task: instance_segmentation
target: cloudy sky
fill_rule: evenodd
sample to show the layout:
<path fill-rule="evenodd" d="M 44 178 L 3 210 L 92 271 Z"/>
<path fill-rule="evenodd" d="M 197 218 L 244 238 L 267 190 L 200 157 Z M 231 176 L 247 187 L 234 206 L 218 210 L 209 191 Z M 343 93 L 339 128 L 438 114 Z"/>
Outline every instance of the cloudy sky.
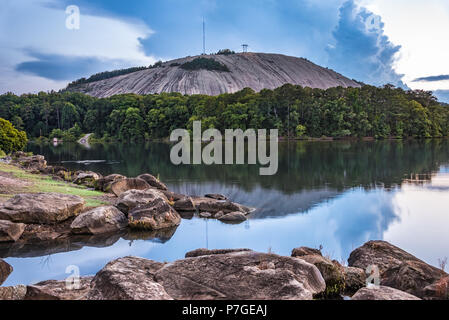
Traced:
<path fill-rule="evenodd" d="M 249 51 L 279 53 L 307 58 L 320 65 L 332 68 L 348 77 L 375 85 L 391 83 L 405 88 L 435 90 L 440 98 L 449 101 L 449 39 L 446 34 L 449 29 L 449 0 L 210 0 L 3 0 L 0 15 L 0 93 L 11 91 L 17 93 L 57 90 L 66 86 L 68 82 L 98 72 L 134 66 L 149 65 L 160 59 L 164 60 L 202 53 L 202 18 L 206 20 L 207 52 L 215 52 L 225 47 L 239 52 L 241 43 L 249 43 Z M 80 10 L 80 28 L 73 30 L 66 28 L 66 7 L 76 5 Z"/>

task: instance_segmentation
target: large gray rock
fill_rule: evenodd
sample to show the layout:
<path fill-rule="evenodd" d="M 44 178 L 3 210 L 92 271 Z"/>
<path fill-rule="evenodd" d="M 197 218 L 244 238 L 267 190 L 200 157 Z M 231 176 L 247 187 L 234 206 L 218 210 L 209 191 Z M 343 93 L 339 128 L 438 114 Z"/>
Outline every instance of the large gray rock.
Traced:
<path fill-rule="evenodd" d="M 120 195 L 116 203 L 116 206 L 118 209 L 126 214 L 130 211 L 139 206 L 147 204 L 157 199 L 161 199 L 169 204 L 169 201 L 163 193 L 158 190 L 154 189 L 147 189 L 145 190 L 130 190 L 125 192 Z"/>
<path fill-rule="evenodd" d="M 368 276 L 365 272 L 365 270 L 359 268 L 353 267 L 344 267 L 344 271 L 345 290 L 345 294 L 347 294 L 351 295 L 358 291 L 360 289 L 366 286 L 366 281 Z"/>
<path fill-rule="evenodd" d="M 94 188 L 96 184 L 96 180 L 97 181 L 102 177 L 100 174 L 90 171 L 80 171 L 76 172 L 75 177 L 73 181 L 74 183 L 79 185 L 83 185 L 87 187 Z"/>
<path fill-rule="evenodd" d="M 79 287 L 68 288 L 65 280 L 59 281 L 53 280 L 45 281 L 32 285 L 27 286 L 26 294 L 23 300 L 86 300 L 87 295 L 90 290 L 93 277 L 80 277 L 79 282 Z"/>
<path fill-rule="evenodd" d="M 149 203 L 144 205 L 139 206 L 135 208 L 128 213 L 128 219 L 130 228 L 134 229 L 151 230 L 158 230 L 168 228 L 172 228 L 179 225 L 181 222 L 181 217 L 165 200 L 161 198 L 157 198 Z"/>
<path fill-rule="evenodd" d="M 379 268 L 381 281 L 381 285 L 398 289 L 422 298 L 426 298 L 426 293 L 424 288 L 435 283 L 448 276 L 445 272 L 428 264 L 399 248 L 385 241 L 370 241 L 352 252 L 348 260 L 350 266 L 357 267 L 366 270 L 368 266 L 375 265 Z"/>
<path fill-rule="evenodd" d="M 37 155 L 29 156 L 25 153 L 21 152 L 16 152 L 18 153 L 13 154 L 13 159 L 12 163 L 17 164 L 23 168 L 27 170 L 35 171 L 39 171 L 44 169 L 47 167 L 47 163 L 43 155 Z"/>
<path fill-rule="evenodd" d="M 160 190 L 167 191 L 168 191 L 168 189 L 166 185 L 157 179 L 157 178 L 150 174 L 143 174 L 137 177 L 137 178 L 141 179 L 148 183 L 150 186 Z"/>
<path fill-rule="evenodd" d="M 4 260 L 0 259 L 0 286 L 5 282 L 9 275 L 13 272 L 13 268 L 7 263 Z"/>
<path fill-rule="evenodd" d="M 97 273 L 92 282 L 92 288 L 87 297 L 88 300 L 172 300 L 163 287 L 154 281 L 154 275 L 159 269 L 163 267 L 162 263 L 140 258 L 132 257 L 126 257 L 108 263 L 102 270 Z"/>
<path fill-rule="evenodd" d="M 177 211 L 186 212 L 195 212 L 196 210 L 196 208 L 193 201 L 191 197 L 184 197 L 186 198 L 179 199 L 175 201 L 173 206 Z"/>
<path fill-rule="evenodd" d="M 26 225 L 21 223 L 14 223 L 10 221 L 6 220 L 0 220 L 0 243 L 3 242 L 14 242 L 18 240 L 24 232 Z"/>
<path fill-rule="evenodd" d="M 85 202 L 82 198 L 78 196 L 53 193 L 36 193 L 34 194 L 18 194 L 1 205 L 0 206 L 0 220 L 8 220 L 15 222 L 30 224 L 52 224 L 67 220 L 67 219 L 76 215 L 83 210 Z"/>
<path fill-rule="evenodd" d="M 359 290 L 351 299 L 354 300 L 412 300 L 422 300 L 417 297 L 410 294 L 390 287 L 382 286 L 377 287 L 373 286 L 374 287 L 365 287 Z"/>
<path fill-rule="evenodd" d="M 91 210 L 80 215 L 72 222 L 71 227 L 72 232 L 76 234 L 99 234 L 116 232 L 121 230 L 125 228 L 128 224 L 128 220 L 124 213 L 123 213 L 114 206 L 103 206 Z"/>
<path fill-rule="evenodd" d="M 156 272 L 155 279 L 158 283 L 162 284 L 168 294 L 175 299 L 184 300 L 244 300 L 248 299 L 255 300 L 310 300 L 315 295 L 325 290 L 325 283 L 318 269 L 314 266 L 302 260 L 288 257 L 282 257 L 277 255 L 260 253 L 248 251 L 201 256 L 177 261 L 166 265 Z"/>
<path fill-rule="evenodd" d="M 292 251 L 292 256 L 305 261 L 317 267 L 324 279 L 326 283 L 326 289 L 324 293 L 323 292 L 323 297 L 328 297 L 337 296 L 344 292 L 345 288 L 345 280 L 343 267 L 337 262 L 323 257 L 319 250 L 303 247 L 297 248 Z"/>
<path fill-rule="evenodd" d="M 187 57 L 165 62 L 161 67 L 148 69 L 108 79 L 78 85 L 70 86 L 68 90 L 81 92 L 98 97 L 107 97 L 123 93 L 151 94 L 165 92 L 178 92 L 184 95 L 200 94 L 209 95 L 219 95 L 225 93 L 234 93 L 245 88 L 250 88 L 257 92 L 263 89 L 274 89 L 286 84 L 300 85 L 306 87 L 326 89 L 332 87 L 360 87 L 360 84 L 341 75 L 332 70 L 321 67 L 305 59 L 277 54 L 259 53 L 250 52 L 227 55 L 210 55 L 205 58 L 213 59 L 227 66 L 230 72 L 218 72 L 214 70 L 185 70 L 179 66 L 198 57 Z"/>
<path fill-rule="evenodd" d="M 143 180 L 138 178 L 127 178 L 125 179 L 120 179 L 113 182 L 110 186 L 112 193 L 113 193 L 117 196 L 119 196 L 123 193 L 130 190 L 144 190 L 150 188 L 149 184 Z"/>
<path fill-rule="evenodd" d="M 209 212 L 213 214 L 217 213 L 221 211 L 225 214 L 236 212 L 240 212 L 244 214 L 247 214 L 253 211 L 254 209 L 226 200 L 218 200 L 206 197 L 198 197 L 196 198 L 192 198 L 193 204 L 196 209 L 201 212 Z"/>
<path fill-rule="evenodd" d="M 0 301 L 8 300 L 13 301 L 24 300 L 25 297 L 27 292 L 27 287 L 23 285 L 17 285 L 19 286 L 7 287 L 0 287 Z"/>
<path fill-rule="evenodd" d="M 122 175 L 118 174 L 112 174 L 105 177 L 103 177 L 95 181 L 95 186 L 94 184 L 95 189 L 105 192 L 110 192 L 112 183 L 113 183 L 120 180 L 126 179 L 126 177 Z"/>

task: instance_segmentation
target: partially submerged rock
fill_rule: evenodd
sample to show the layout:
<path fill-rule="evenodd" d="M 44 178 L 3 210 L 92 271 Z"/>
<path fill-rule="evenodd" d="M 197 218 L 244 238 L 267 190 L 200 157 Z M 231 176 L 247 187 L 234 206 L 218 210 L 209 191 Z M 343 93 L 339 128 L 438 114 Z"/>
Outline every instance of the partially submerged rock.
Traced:
<path fill-rule="evenodd" d="M 151 187 L 161 190 L 165 191 L 169 191 L 168 190 L 167 186 L 158 179 L 152 175 L 150 174 L 143 174 L 137 177 L 137 178 L 141 179 L 148 183 Z"/>
<path fill-rule="evenodd" d="M 158 190 L 154 189 L 147 189 L 145 190 L 130 190 L 125 192 L 120 195 L 116 203 L 116 207 L 120 210 L 126 214 L 130 211 L 139 206 L 147 204 L 157 199 L 162 199 L 163 201 L 168 203 L 169 201 L 163 193 Z"/>
<path fill-rule="evenodd" d="M 14 242 L 18 240 L 24 232 L 26 225 L 21 223 L 14 223 L 10 221 L 6 220 L 0 220 L 0 242 Z"/>
<path fill-rule="evenodd" d="M 206 194 L 205 197 L 208 198 L 209 198 L 222 201 L 227 200 L 229 199 L 225 196 L 220 194 Z"/>
<path fill-rule="evenodd" d="M 247 220 L 247 218 L 244 213 L 240 212 L 232 212 L 222 215 L 217 219 L 223 222 L 234 223 L 240 223 Z"/>
<path fill-rule="evenodd" d="M 129 226 L 134 229 L 153 230 L 157 230 L 161 229 L 170 228 L 177 226 L 181 223 L 181 218 L 179 214 L 165 201 L 161 198 L 157 198 L 147 204 L 138 206 L 132 210 L 128 213 Z"/>
<path fill-rule="evenodd" d="M 4 260 L 0 259 L 0 286 L 4 283 L 13 270 L 12 266 L 11 266 L 7 263 Z"/>
<path fill-rule="evenodd" d="M 352 252 L 348 260 L 350 266 L 361 268 L 365 270 L 371 265 L 375 265 L 379 268 L 381 285 L 390 287 L 410 293 L 421 298 L 426 298 L 426 293 L 424 288 L 435 283 L 448 276 L 445 272 L 426 263 L 403 250 L 385 241 L 370 241 Z"/>
<path fill-rule="evenodd" d="M 359 290 L 351 299 L 354 300 L 413 300 L 422 300 L 417 297 L 406 292 L 401 291 L 396 289 L 384 286 L 372 286 L 370 287 L 365 287 Z"/>
<path fill-rule="evenodd" d="M 205 212 L 216 213 L 221 211 L 225 214 L 235 212 L 239 212 L 247 214 L 253 211 L 253 209 L 227 200 L 218 200 L 210 198 L 204 197 L 198 197 L 196 198 L 192 198 L 194 208 L 201 212 Z"/>
<path fill-rule="evenodd" d="M 69 288 L 65 280 L 61 281 L 52 280 L 46 281 L 41 282 L 36 284 L 27 286 L 26 294 L 23 300 L 85 300 L 87 295 L 91 288 L 91 282 L 94 277 L 80 277 L 77 286 L 73 283 L 69 283 Z"/>
<path fill-rule="evenodd" d="M 0 220 L 10 220 L 8 221 L 30 224 L 51 224 L 60 222 L 76 215 L 83 210 L 85 202 L 82 198 L 78 196 L 53 193 L 31 193 L 29 194 L 19 194 L 0 205 Z"/>
<path fill-rule="evenodd" d="M 121 230 L 125 228 L 128 224 L 128 220 L 126 216 L 119 210 L 113 206 L 103 206 L 91 210 L 80 215 L 72 222 L 71 227 L 72 232 L 76 234 L 99 234 L 116 232 Z"/>
<path fill-rule="evenodd" d="M 125 179 L 120 179 L 113 182 L 110 187 L 112 192 L 113 193 L 117 196 L 119 196 L 125 192 L 131 190 L 145 190 L 150 188 L 149 184 L 143 180 L 138 178 L 127 178 Z"/>
<path fill-rule="evenodd" d="M 154 281 L 154 274 L 163 267 L 162 263 L 140 258 L 132 257 L 126 257 L 108 263 L 102 270 L 98 272 L 92 281 L 92 288 L 87 297 L 88 300 L 172 300 L 163 287 Z"/>
<path fill-rule="evenodd" d="M 298 259 L 270 254 L 259 253 L 251 251 L 242 251 L 230 253 L 201 256 L 177 261 L 166 265 L 156 272 L 155 280 L 163 286 L 168 294 L 175 299 L 184 300 L 244 300 L 248 299 L 257 300 L 311 300 L 315 294 L 325 291 L 325 282 L 317 268 L 309 263 Z"/>

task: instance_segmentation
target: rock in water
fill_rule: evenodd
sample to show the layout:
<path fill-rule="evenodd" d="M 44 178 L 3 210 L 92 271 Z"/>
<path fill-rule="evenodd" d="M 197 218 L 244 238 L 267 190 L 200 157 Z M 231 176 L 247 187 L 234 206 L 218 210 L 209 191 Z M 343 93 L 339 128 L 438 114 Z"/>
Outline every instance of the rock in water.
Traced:
<path fill-rule="evenodd" d="M 116 181 L 111 184 L 111 190 L 116 196 L 120 196 L 123 193 L 130 190 L 145 190 L 150 188 L 150 185 L 143 180 L 142 179 L 134 178 L 127 178 L 125 179 L 121 179 Z"/>
<path fill-rule="evenodd" d="M 250 213 L 254 209 L 229 201 L 225 201 L 204 197 L 198 197 L 196 198 L 192 198 L 193 203 L 195 208 L 202 212 L 209 212 L 213 214 L 217 213 L 221 211 L 225 214 L 235 212 L 240 212 L 244 214 Z"/>
<path fill-rule="evenodd" d="M 392 288 L 384 286 L 374 287 L 366 287 L 359 290 L 351 299 L 354 300 L 422 300 L 417 297 L 405 292 Z"/>
<path fill-rule="evenodd" d="M 198 57 L 188 57 L 165 62 L 161 67 L 148 69 L 99 81 L 67 87 L 68 90 L 81 92 L 98 97 L 108 97 L 113 95 L 126 93 L 149 94 L 168 92 L 178 92 L 189 95 L 194 94 L 217 95 L 225 93 L 233 93 L 248 88 L 258 91 L 265 89 L 274 89 L 286 84 L 300 85 L 306 87 L 325 89 L 332 87 L 360 87 L 360 84 L 341 75 L 332 70 L 321 67 L 305 59 L 277 54 L 257 53 L 240 53 L 228 55 L 210 55 L 206 57 L 226 66 L 230 72 L 218 72 L 214 70 L 185 70 L 179 66 Z"/>
<path fill-rule="evenodd" d="M 34 194 L 19 194 L 10 199 L 0 206 L 0 220 L 11 220 L 9 221 L 30 224 L 52 224 L 67 220 L 67 219 L 76 215 L 83 210 L 85 202 L 82 198 L 78 196 L 53 193 L 36 193 Z"/>
<path fill-rule="evenodd" d="M 232 213 L 225 214 L 217 219 L 221 221 L 223 222 L 238 223 L 248 220 L 247 219 L 247 217 L 241 212 L 230 212 Z"/>
<path fill-rule="evenodd" d="M 157 230 L 161 229 L 170 228 L 177 226 L 181 223 L 181 218 L 179 214 L 165 201 L 161 198 L 157 198 L 149 203 L 144 205 L 139 206 L 130 211 L 128 215 L 129 226 L 134 229 L 153 230 Z"/>
<path fill-rule="evenodd" d="M 4 283 L 13 270 L 12 266 L 11 266 L 7 263 L 4 260 L 0 259 L 0 286 Z"/>
<path fill-rule="evenodd" d="M 128 220 L 124 213 L 120 212 L 116 207 L 110 206 L 106 206 L 102 207 L 99 207 L 84 213 L 80 215 L 72 222 L 71 227 L 72 232 L 76 234 L 98 234 L 109 233 L 119 231 L 125 228 L 128 224 Z"/>
<path fill-rule="evenodd" d="M 125 192 L 120 195 L 116 203 L 116 207 L 120 210 L 126 214 L 133 209 L 139 206 L 147 204 L 157 199 L 161 199 L 166 202 L 169 203 L 168 199 L 166 197 L 163 193 L 158 190 L 154 189 L 148 189 L 144 190 L 130 190 Z"/>
<path fill-rule="evenodd" d="M 92 282 L 92 288 L 87 297 L 88 300 L 172 300 L 163 287 L 154 281 L 154 275 L 159 269 L 163 267 L 162 263 L 140 258 L 132 257 L 126 257 L 108 263 L 102 270 L 97 273 Z"/>
<path fill-rule="evenodd" d="M 424 288 L 435 283 L 448 276 L 448 274 L 441 270 L 425 263 L 412 255 L 397 247 L 385 241 L 370 241 L 352 252 L 348 260 L 350 266 L 357 267 L 366 270 L 368 266 L 375 265 L 379 268 L 381 281 L 381 285 L 398 289 L 404 291 L 421 298 L 426 298 L 426 293 Z"/>
<path fill-rule="evenodd" d="M 315 295 L 325 290 L 325 282 L 318 269 L 314 266 L 302 260 L 288 257 L 282 257 L 277 255 L 260 253 L 248 251 L 201 256 L 177 261 L 166 265 L 156 272 L 155 279 L 158 283 L 162 284 L 168 294 L 175 299 L 180 300 L 285 300 L 310 300 Z"/>
<path fill-rule="evenodd" d="M 6 220 L 0 220 L 0 243 L 3 242 L 14 242 L 18 240 L 24 232 L 26 225 L 21 223 L 14 223 L 10 221 Z"/>
<path fill-rule="evenodd" d="M 143 174 L 137 177 L 137 178 L 141 179 L 147 182 L 150 186 L 160 190 L 167 191 L 169 191 L 168 190 L 167 186 L 158 180 L 157 178 L 150 174 Z"/>

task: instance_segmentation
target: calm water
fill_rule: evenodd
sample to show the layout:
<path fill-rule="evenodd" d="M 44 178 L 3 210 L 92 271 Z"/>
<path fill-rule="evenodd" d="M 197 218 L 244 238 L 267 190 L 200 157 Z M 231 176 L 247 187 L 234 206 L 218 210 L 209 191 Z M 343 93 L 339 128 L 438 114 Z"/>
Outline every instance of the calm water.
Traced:
<path fill-rule="evenodd" d="M 352 250 L 369 240 L 382 239 L 397 245 L 433 265 L 438 265 L 438 259 L 449 256 L 449 146 L 448 140 L 431 140 L 418 142 L 349 142 L 281 143 L 279 171 L 275 177 L 260 177 L 256 166 L 173 166 L 169 160 L 170 145 L 161 143 L 96 145 L 88 149 L 78 145 L 42 146 L 30 145 L 29 150 L 46 156 L 51 164 L 60 164 L 75 169 L 92 170 L 104 174 L 119 173 L 132 177 L 147 172 L 157 175 L 174 191 L 188 194 L 223 193 L 234 201 L 258 208 L 249 221 L 239 225 L 227 225 L 217 221 L 195 218 L 183 221 L 177 229 L 161 234 L 118 235 L 111 238 L 79 238 L 70 242 L 47 244 L 30 247 L 0 247 L 0 256 L 5 258 L 15 269 L 5 285 L 34 283 L 41 280 L 66 278 L 65 270 L 68 265 L 78 265 L 82 275 L 93 275 L 108 262 L 116 258 L 131 255 L 162 261 L 172 261 L 183 257 L 187 251 L 199 248 L 237 248 L 244 247 L 264 252 L 270 251 L 287 256 L 297 246 L 324 247 L 323 252 L 340 261 L 345 261 Z"/>

